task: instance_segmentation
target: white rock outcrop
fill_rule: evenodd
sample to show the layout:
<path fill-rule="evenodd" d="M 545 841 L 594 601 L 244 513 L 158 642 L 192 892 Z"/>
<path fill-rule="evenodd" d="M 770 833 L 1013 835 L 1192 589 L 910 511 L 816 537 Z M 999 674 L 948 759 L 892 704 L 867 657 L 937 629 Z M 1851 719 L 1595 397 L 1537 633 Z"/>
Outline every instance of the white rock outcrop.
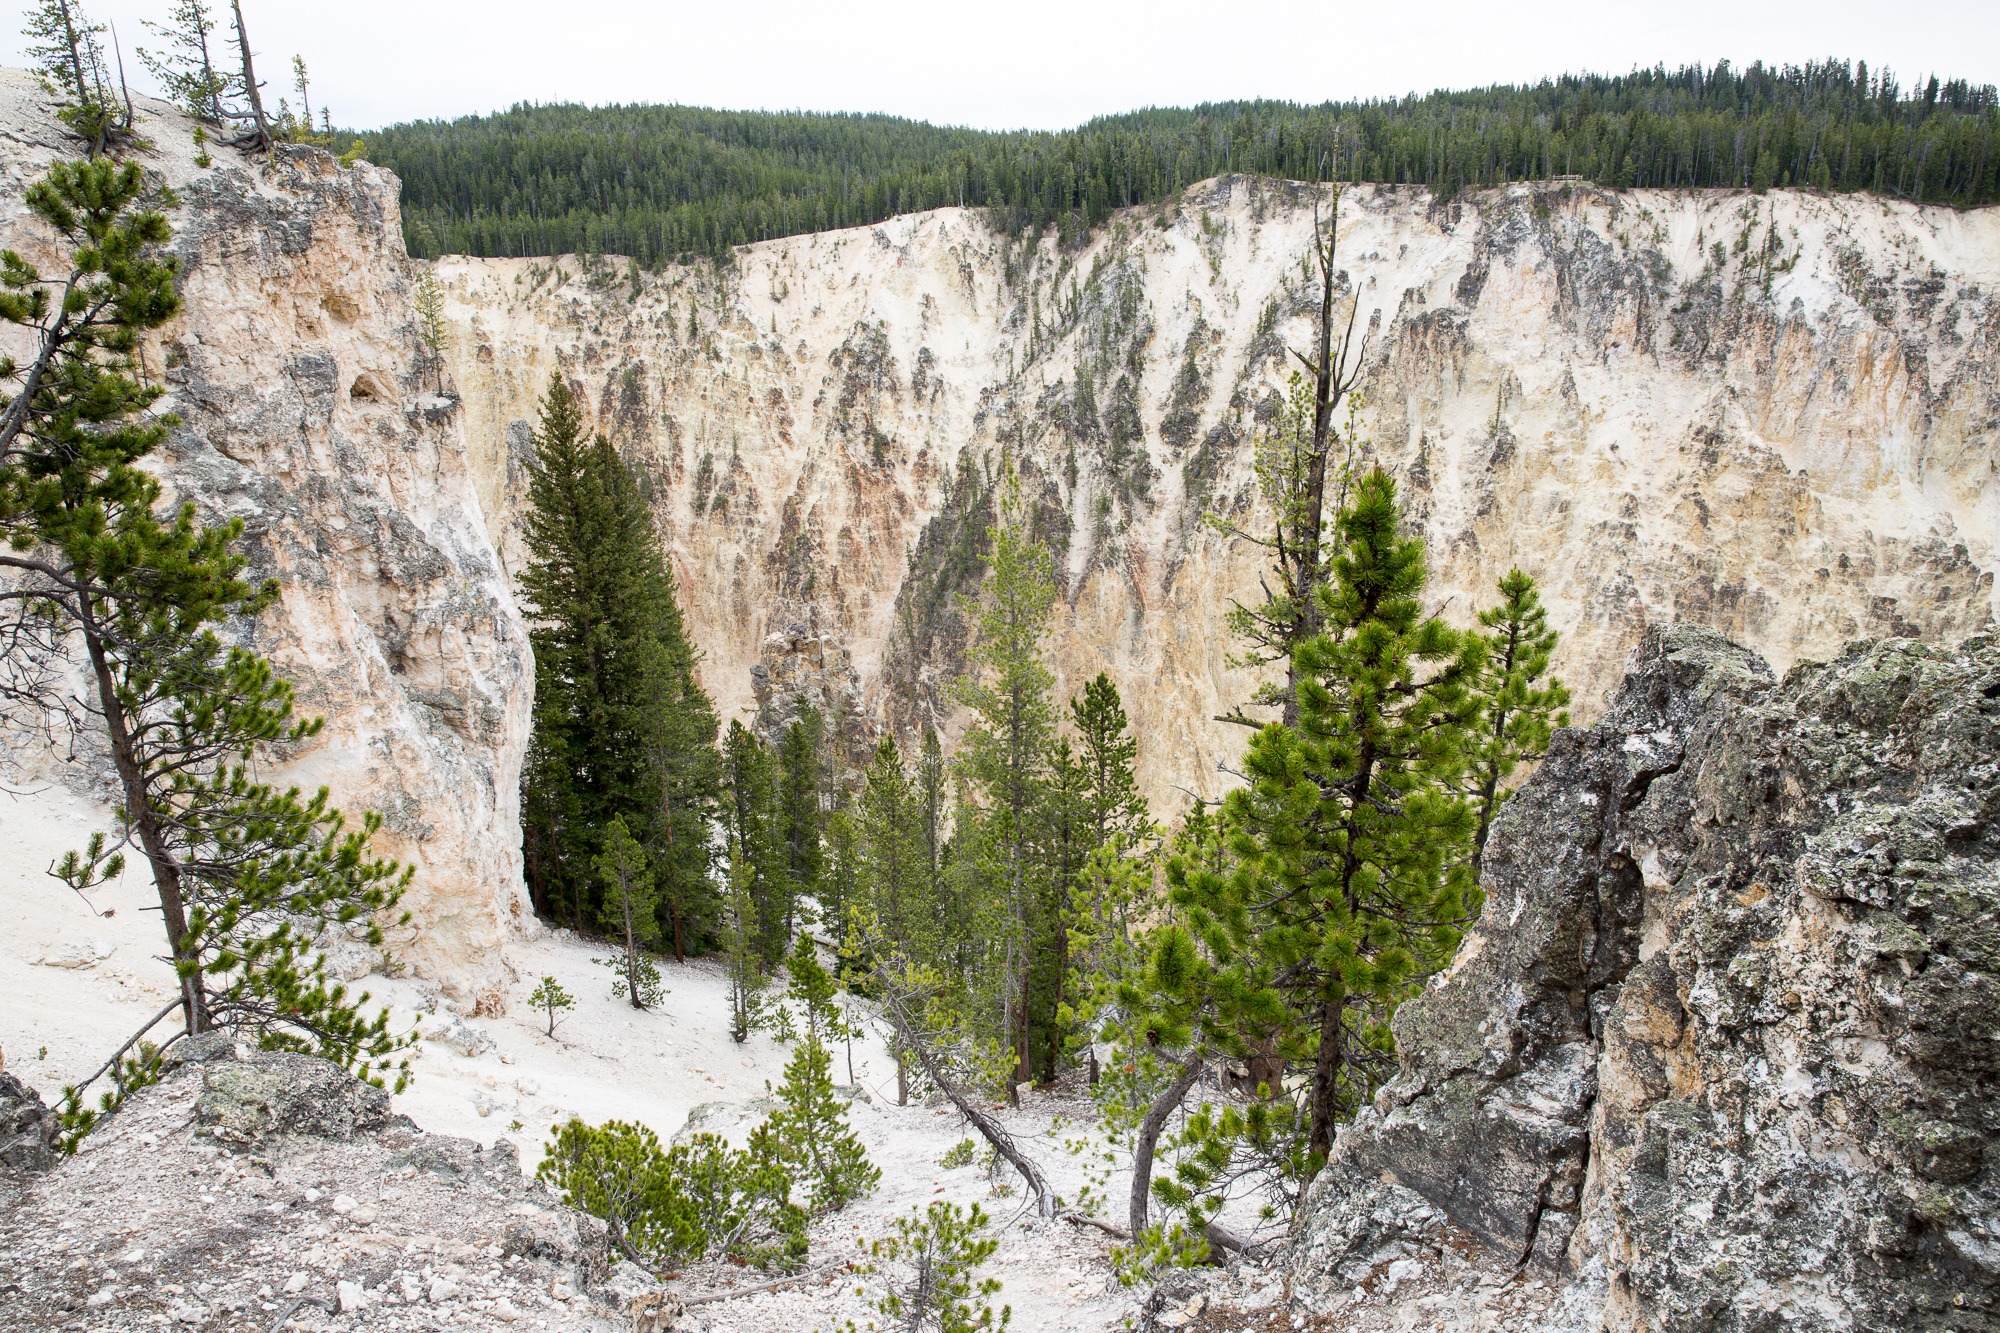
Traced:
<path fill-rule="evenodd" d="M 406 905 L 414 921 L 391 937 L 394 952 L 468 1006 L 497 1003 L 506 974 L 502 946 L 512 932 L 533 928 L 520 876 L 518 782 L 531 702 L 532 663 L 522 622 L 485 531 L 450 382 L 423 361 L 409 295 L 416 268 L 403 251 L 396 178 L 364 164 L 345 169 L 320 150 L 281 150 L 269 164 L 218 150 L 211 168 L 196 166 L 190 124 L 163 105 L 141 105 L 146 146 L 130 156 L 174 192 L 172 247 L 183 267 L 181 315 L 145 347 L 145 364 L 171 391 L 160 405 L 183 419 L 158 460 L 168 487 L 211 519 L 242 518 L 252 575 L 279 578 L 283 600 L 243 633 L 297 688 L 301 712 L 326 718 L 324 731 L 286 756 L 271 776 L 310 789 L 324 784 L 352 819 L 372 808 L 385 816 L 377 848 L 418 868 Z M 48 244 L 19 206 L 23 191 L 52 158 L 76 154 L 31 78 L 1 71 L 0 242 L 40 258 Z M 75 764 L 15 737 L 11 765 L 90 793 L 109 791 L 88 752 Z"/>

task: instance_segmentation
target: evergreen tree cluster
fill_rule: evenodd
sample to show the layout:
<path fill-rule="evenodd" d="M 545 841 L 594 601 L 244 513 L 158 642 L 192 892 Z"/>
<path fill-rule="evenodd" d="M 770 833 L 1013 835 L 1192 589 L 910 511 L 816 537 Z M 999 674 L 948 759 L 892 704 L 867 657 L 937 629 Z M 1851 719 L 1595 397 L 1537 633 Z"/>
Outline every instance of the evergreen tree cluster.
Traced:
<path fill-rule="evenodd" d="M 521 580 L 536 668 L 533 729 L 523 783 L 524 845 L 529 886 L 539 912 L 577 927 L 612 934 L 625 949 L 635 1005 L 640 946 L 670 949 L 678 957 L 706 948 L 720 926 L 721 902 L 711 875 L 710 824 L 719 782 L 714 709 L 695 676 L 697 658 L 687 638 L 661 541 L 631 472 L 605 435 L 589 433 L 570 387 L 557 375 L 545 395 L 528 470 L 530 506 L 524 524 L 531 558 Z"/>
<path fill-rule="evenodd" d="M 367 155 L 403 178 L 406 237 L 412 254 L 541 255 L 575 252 L 628 254 L 646 267 L 775 237 L 873 223 L 898 214 L 957 204 L 986 208 L 1009 231 L 1088 232 L 1117 209 L 1171 198 L 1190 184 L 1223 173 L 1429 186 L 1441 193 L 1570 175 L 1613 187 L 1861 190 L 1964 208 L 2000 200 L 2000 97 L 1993 86 L 1932 79 L 1911 88 L 1865 62 L 1826 61 L 1789 66 L 1647 68 L 1616 76 L 1569 75 L 1536 83 L 1312 106 L 1258 100 L 1139 111 L 1056 132 L 980 132 L 876 115 L 734 112 L 675 106 L 520 105 L 498 114 L 396 125 L 364 136 Z"/>
<path fill-rule="evenodd" d="M 947 764 L 934 731 L 926 730 L 915 762 L 906 761 L 892 738 L 881 741 L 848 821 L 855 869 L 845 931 L 864 993 L 876 985 L 924 989 L 929 1026 L 953 1032 L 966 1076 L 1013 1091 L 1019 1083 L 1057 1078 L 1084 1032 L 1079 1005 L 1092 947 L 1072 953 L 1071 938 L 1108 877 L 1144 848 L 1155 832 L 1134 775 L 1137 747 L 1115 685 L 1100 673 L 1062 708 L 1044 658 L 1056 591 L 1049 553 L 1032 533 L 1032 517 L 1016 477 L 1008 470 L 992 527 L 986 586 L 965 611 L 979 626 L 969 671 L 954 693 L 972 720 L 957 757 Z M 899 1063 L 899 1094 L 907 1097 L 911 1054 L 892 1036 Z"/>

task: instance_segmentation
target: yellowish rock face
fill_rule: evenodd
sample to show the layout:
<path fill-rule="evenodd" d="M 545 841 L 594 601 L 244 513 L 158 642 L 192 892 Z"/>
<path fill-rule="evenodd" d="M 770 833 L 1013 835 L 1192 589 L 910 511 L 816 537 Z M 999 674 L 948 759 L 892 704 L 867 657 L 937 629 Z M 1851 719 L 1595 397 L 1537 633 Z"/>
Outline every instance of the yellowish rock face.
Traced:
<path fill-rule="evenodd" d="M 937 687 L 958 669 L 965 631 L 953 603 L 978 571 L 956 557 L 984 520 L 975 480 L 1011 453 L 1025 472 L 1064 577 L 1051 651 L 1065 693 L 1103 669 L 1120 685 L 1138 734 L 1143 785 L 1163 811 L 1225 788 L 1243 733 L 1213 719 L 1255 688 L 1225 623 L 1231 605 L 1257 597 L 1259 552 L 1202 522 L 1212 512 L 1256 533 L 1267 518 L 1253 479 L 1253 444 L 1308 337 L 1317 294 L 1306 265 L 1322 192 L 1236 179 L 1198 185 L 1172 209 L 1129 212 L 1077 250 L 1007 240 L 974 212 L 947 210 L 744 248 L 725 271 L 703 264 L 635 277 L 622 261 L 441 260 L 455 333 L 450 358 L 481 502 L 508 570 L 517 570 L 527 424 L 551 372 L 580 385 L 602 427 L 646 473 L 711 689 L 727 716 L 755 712 L 777 678 L 840 694 L 847 662 L 821 680 L 800 664 L 797 627 L 850 658 L 861 701 L 901 732 L 932 716 L 954 729 Z M 1678 619 L 1716 626 L 1781 666 L 1867 635 L 1955 638 L 1989 621 L 2000 509 L 1993 459 L 2000 209 L 1963 213 L 1801 193 L 1613 193 L 1561 186 L 1512 188 L 1439 203 L 1423 190 L 1355 188 L 1342 206 L 1338 265 L 1361 345 L 1363 457 L 1392 469 L 1431 548 L 1434 605 L 1465 620 L 1513 564 L 1538 577 L 1564 640 L 1558 663 L 1588 721 L 1647 625 Z"/>

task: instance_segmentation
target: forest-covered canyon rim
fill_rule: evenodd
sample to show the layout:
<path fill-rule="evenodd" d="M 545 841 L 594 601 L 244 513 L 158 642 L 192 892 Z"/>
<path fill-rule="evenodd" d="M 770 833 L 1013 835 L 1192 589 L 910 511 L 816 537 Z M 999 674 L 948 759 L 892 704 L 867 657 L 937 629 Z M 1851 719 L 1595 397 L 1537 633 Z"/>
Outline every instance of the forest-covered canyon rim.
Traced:
<path fill-rule="evenodd" d="M 97 147 L 143 155 L 175 185 L 174 235 L 140 238 L 185 274 L 148 350 L 185 415 L 158 444 L 164 483 L 284 591 L 243 641 L 291 674 L 326 728 L 285 733 L 260 677 L 223 678 L 239 711 L 301 776 L 324 774 L 347 809 L 383 806 L 382 845 L 420 861 L 402 924 L 310 940 L 317 966 L 366 973 L 378 943 L 456 986 L 462 1014 L 532 1001 L 539 1039 L 561 1046 L 562 979 L 506 977 L 502 960 L 540 930 L 512 882 L 496 904 L 477 847 L 514 815 L 503 785 L 526 740 L 525 642 L 541 669 L 526 797 L 533 904 L 558 921 L 607 934 L 625 1024 L 649 1023 L 698 972 L 659 955 L 718 948 L 727 960 L 707 1023 L 747 1056 L 789 1029 L 797 1045 L 774 1111 L 741 1148 L 700 1137 L 670 1146 L 614 1114 L 567 1121 L 543 1166 L 628 1260 L 656 1269 L 718 1251 L 785 1268 L 832 1237 L 814 1217 L 868 1207 L 866 1148 L 841 1123 L 896 1115 L 833 1091 L 854 1015 L 875 1014 L 902 1099 L 928 1086 L 955 1106 L 1051 1221 L 1081 1202 L 1020 1132 L 1035 1106 L 993 1116 L 979 1100 L 1073 1069 L 1134 1166 L 1117 1265 L 1129 1274 L 1265 1245 L 1253 1220 L 1220 1211 L 1234 1186 L 1338 1229 L 1349 1205 L 1379 1212 L 1384 1232 L 1316 1232 L 1312 1275 L 1362 1264 L 1450 1265 L 1447 1223 L 1535 1259 L 1542 1291 L 1587 1304 L 1606 1263 L 1671 1305 L 1676 1285 L 1617 1249 L 1628 1236 L 1665 1255 L 1681 1233 L 1642 1197 L 1650 1159 L 1598 1134 L 1590 1091 L 1601 1079 L 1632 1126 L 1725 1105 L 1742 1014 L 1825 1036 L 1750 965 L 1776 934 L 1806 932 L 1836 976 L 1923 972 L 1957 920 L 1894 873 L 1853 896 L 1707 884 L 1688 908 L 1636 841 L 1538 907 L 1554 937 L 1590 918 L 1593 978 L 1636 1048 L 1584 1011 L 1523 1018 L 1537 1083 L 1454 1086 L 1475 1116 L 1554 1096 L 1563 1127 L 1489 1171 L 1495 1198 L 1469 1202 L 1403 1163 L 1415 1196 L 1334 1195 L 1335 1124 L 1379 1114 L 1384 1162 L 1430 1121 L 1407 1076 L 1456 1038 L 1397 1044 L 1390 1015 L 1449 962 L 1480 911 L 1482 856 L 1517 875 L 1521 827 L 1485 836 L 1508 766 L 1541 753 L 1571 680 L 1588 715 L 1633 645 L 1642 671 L 1591 747 L 1605 773 L 1546 768 L 1534 800 L 1645 811 L 1711 798 L 1695 772 L 1744 773 L 1739 727 L 1795 727 L 1845 773 L 1854 726 L 1900 755 L 1929 708 L 1974 763 L 1913 768 L 1912 800 L 1952 807 L 1938 873 L 1971 903 L 1992 889 L 1980 824 L 1984 641 L 1956 653 L 1900 642 L 1797 671 L 1776 695 L 1740 650 L 1659 635 L 1657 620 L 1712 618 L 1782 657 L 1830 652 L 1859 628 L 1950 640 L 1990 622 L 1991 265 L 1991 215 L 1792 191 L 1688 196 L 1531 184 L 1443 202 L 1425 191 L 1355 186 L 1329 256 L 1327 189 L 1225 177 L 1071 237 L 1014 235 L 958 208 L 764 245 L 658 274 L 602 261 L 405 263 L 395 252 L 393 178 L 303 146 L 236 162 L 151 105 L 146 146 L 108 105 Z M 1982 1166 L 1918 1025 L 1909 1102 L 1869 1141 L 1925 1201 L 1838 1243 L 1893 1262 L 1943 1246 L 1977 1266 Z M 982 1219 L 946 1209 L 907 1217 L 877 1257 L 950 1263 L 967 1318 L 984 1302 Z M 1662 1093 L 1644 1061 L 1672 1019 L 1721 1064 Z M 1959 1309 L 1948 1286 L 1874 1286 L 1841 1269 L 1853 1299 Z M 70 142 L 21 89 L 23 137 L 52 159 Z M 1619 1171 L 1608 1203 L 1566 1193 L 1581 1160 Z M 680 863 L 713 819 L 715 870 L 680 882 Z M 56 550 L 72 539 L 33 505 L 8 511 Z M 1248 628 L 1286 671 L 1230 664 Z M 1216 714 L 1247 708 L 1296 723 L 1247 734 Z M 1535 867 L 1562 875 L 1579 848 L 1551 833 Z M 115 339 L 85 354 L 90 375 L 127 374 Z M 816 934 L 842 958 L 846 1001 L 821 969 Z M 81 253 L 29 228 L 45 268 Z M 1458 982 L 1502 953 L 1476 934 Z M 1715 1301 L 1761 1299 L 1723 1272 Z M 1743 929 L 1712 959 L 1718 912 Z M 480 1059 L 476 1028 L 443 1036 Z M 1150 821 L 1190 811 L 1170 841 Z"/>

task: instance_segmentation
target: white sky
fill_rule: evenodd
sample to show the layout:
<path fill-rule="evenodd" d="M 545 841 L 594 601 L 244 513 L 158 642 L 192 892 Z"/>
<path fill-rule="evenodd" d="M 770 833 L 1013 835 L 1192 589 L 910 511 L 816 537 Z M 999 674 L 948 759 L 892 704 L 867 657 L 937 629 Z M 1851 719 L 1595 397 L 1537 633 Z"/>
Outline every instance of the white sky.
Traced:
<path fill-rule="evenodd" d="M 1271 0 L 1249 5 L 1216 0 L 994 0 L 978 6 L 910 0 L 663 0 L 243 0 L 271 100 L 290 80 L 290 56 L 303 53 L 313 74 L 314 99 L 350 127 L 502 109 L 515 101 L 670 102 L 731 108 L 876 111 L 989 128 L 1070 126 L 1098 114 L 1249 96 L 1312 102 L 1532 79 L 1568 71 L 1625 72 L 1637 64 L 1761 60 L 1780 63 L 1835 56 L 1889 66 L 1908 84 L 1931 73 L 2000 84 L 2000 4 L 1993 0 L 1594 0 L 1401 0 L 1358 6 L 1327 0 Z M 147 83 L 130 52 L 146 40 L 138 20 L 164 15 L 170 0 L 83 0 L 92 18 L 116 23 L 135 87 Z M 14 14 L 0 38 L 0 63 L 22 64 L 19 16 L 27 0 L 0 0 L 0 14 Z"/>

